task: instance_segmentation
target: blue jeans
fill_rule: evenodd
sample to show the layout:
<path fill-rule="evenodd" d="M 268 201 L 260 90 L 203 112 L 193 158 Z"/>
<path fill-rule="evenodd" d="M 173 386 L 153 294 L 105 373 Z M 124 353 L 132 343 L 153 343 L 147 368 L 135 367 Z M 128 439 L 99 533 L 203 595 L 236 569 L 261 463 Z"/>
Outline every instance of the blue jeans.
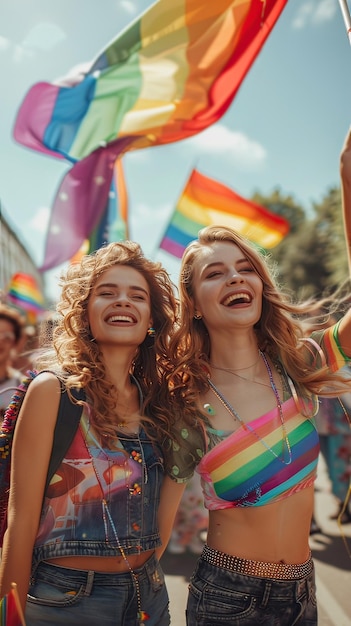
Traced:
<path fill-rule="evenodd" d="M 25 614 L 27 626 L 57 625 L 74 626 L 136 626 L 141 622 L 137 619 L 138 607 L 135 587 L 130 573 L 102 573 L 59 567 L 46 563 L 41 563 L 34 574 L 34 579 L 30 585 Z M 170 622 L 168 593 L 165 585 L 164 574 L 156 558 L 152 556 L 142 568 L 134 570 L 138 577 L 141 600 L 141 609 L 149 615 L 149 619 L 145 622 L 145 626 L 169 626 Z"/>
<path fill-rule="evenodd" d="M 263 623 L 269 626 L 317 626 L 317 610 L 314 577 L 314 572 L 306 578 L 297 580 L 281 580 L 244 575 L 209 564 L 200 557 L 189 585 L 189 593 L 186 613 L 188 626 L 255 626 Z"/>

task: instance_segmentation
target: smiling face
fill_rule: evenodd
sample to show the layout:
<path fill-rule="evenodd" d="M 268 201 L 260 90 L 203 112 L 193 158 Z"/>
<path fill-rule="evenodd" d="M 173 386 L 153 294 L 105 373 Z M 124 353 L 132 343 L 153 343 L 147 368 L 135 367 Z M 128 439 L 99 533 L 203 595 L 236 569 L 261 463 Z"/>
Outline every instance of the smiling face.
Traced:
<path fill-rule="evenodd" d="M 203 321 L 209 332 L 216 332 L 222 329 L 251 328 L 259 321 L 262 311 L 262 305 L 263 283 L 250 262 L 236 244 L 224 241 L 217 241 L 209 245 L 205 246 L 195 260 L 193 278 L 193 287 L 196 310 L 201 313 Z"/>
<path fill-rule="evenodd" d="M 101 274 L 92 289 L 88 304 L 88 315 L 91 334 L 99 345 L 111 345 L 115 344 L 136 347 L 144 341 L 148 328 L 152 325 L 150 292 L 147 281 L 141 273 L 132 267 L 125 265 L 115 265 Z"/>

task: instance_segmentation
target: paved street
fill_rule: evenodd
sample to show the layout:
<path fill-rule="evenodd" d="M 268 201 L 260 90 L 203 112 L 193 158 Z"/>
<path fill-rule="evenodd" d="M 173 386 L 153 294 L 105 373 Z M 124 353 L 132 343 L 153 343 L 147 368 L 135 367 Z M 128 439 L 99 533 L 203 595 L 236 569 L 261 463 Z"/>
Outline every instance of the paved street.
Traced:
<path fill-rule="evenodd" d="M 323 533 L 311 537 L 310 543 L 316 567 L 317 592 L 319 612 L 319 626 L 351 626 L 351 523 L 343 526 L 345 537 L 348 542 L 349 556 L 338 526 L 336 522 L 329 520 L 329 515 L 335 512 L 335 502 L 330 492 L 330 488 L 323 464 L 321 461 L 316 488 L 316 517 Z M 187 594 L 187 585 L 197 557 L 188 553 L 176 556 L 165 553 L 162 563 L 165 572 L 170 596 L 171 608 L 172 626 L 185 626 L 185 621 L 184 613 Z"/>

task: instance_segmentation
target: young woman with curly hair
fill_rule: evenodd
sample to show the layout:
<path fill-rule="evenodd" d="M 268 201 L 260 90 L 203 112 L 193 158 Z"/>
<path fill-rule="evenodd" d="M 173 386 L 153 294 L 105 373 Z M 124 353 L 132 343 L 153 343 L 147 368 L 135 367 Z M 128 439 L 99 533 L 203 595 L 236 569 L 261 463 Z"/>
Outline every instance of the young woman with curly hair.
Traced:
<path fill-rule="evenodd" d="M 210 512 L 207 541 L 190 582 L 187 610 L 187 626 L 208 626 L 270 624 L 311 626 L 317 624 L 317 614 L 313 564 L 309 547 L 309 536 L 319 449 L 318 434 L 314 418 L 318 405 L 318 396 L 333 396 L 346 391 L 350 385 L 338 371 L 351 357 L 351 309 L 338 323 L 305 339 L 301 319 L 317 307 L 312 301 L 304 306 L 295 304 L 279 289 L 264 257 L 253 245 L 228 227 L 212 226 L 199 231 L 198 239 L 187 247 L 182 260 L 180 284 L 180 318 L 171 342 L 171 367 L 167 375 L 164 394 L 171 393 L 174 416 L 178 414 L 167 456 L 167 471 L 176 483 L 187 482 L 196 468 L 201 477 L 205 503 Z M 342 176 L 346 232 L 351 242 L 351 141 L 349 137 L 342 155 Z"/>
<path fill-rule="evenodd" d="M 5 535 L 1 568 L 1 597 L 8 592 L 12 581 L 16 582 L 28 626 L 47 624 L 130 626 L 147 622 L 148 626 L 167 626 L 170 622 L 167 591 L 157 556 L 163 550 L 158 515 L 162 487 L 166 503 L 163 507 L 170 527 L 178 502 L 173 493 L 171 501 L 167 500 L 167 478 L 163 482 L 163 457 L 158 441 L 159 426 L 155 409 L 160 371 L 166 352 L 166 344 L 177 312 L 173 286 L 166 271 L 160 265 L 145 258 L 138 244 L 130 241 L 110 244 L 83 258 L 79 264 L 69 266 L 61 281 L 62 295 L 57 307 L 58 316 L 53 335 L 53 349 L 40 357 L 41 372 L 30 384 L 20 411 L 14 437 L 7 530 Z M 74 402 L 77 388 L 84 393 L 80 422 L 68 451 L 46 490 L 45 484 L 61 392 L 65 389 Z"/>

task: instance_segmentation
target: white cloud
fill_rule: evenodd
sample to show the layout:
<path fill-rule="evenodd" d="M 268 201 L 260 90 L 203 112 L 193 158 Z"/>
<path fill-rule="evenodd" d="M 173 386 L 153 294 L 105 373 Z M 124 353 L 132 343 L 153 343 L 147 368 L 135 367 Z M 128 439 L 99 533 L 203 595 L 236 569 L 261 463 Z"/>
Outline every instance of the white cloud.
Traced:
<path fill-rule="evenodd" d="M 12 52 L 12 58 L 15 63 L 20 63 L 35 56 L 38 51 L 47 51 L 55 47 L 60 42 L 66 38 L 65 34 L 60 28 L 53 24 L 47 23 L 39 23 L 31 29 L 21 43 L 14 43 L 2 36 L 0 36 L 0 51 L 10 49 Z"/>
<path fill-rule="evenodd" d="M 130 0 L 121 0 L 120 5 L 125 11 L 127 13 L 131 15 L 136 14 L 138 9 L 137 8 L 135 4 L 135 3 Z"/>
<path fill-rule="evenodd" d="M 44 234 L 47 232 L 50 214 L 50 209 L 47 207 L 40 207 L 36 212 L 31 219 L 28 224 L 29 228 L 37 232 Z"/>
<path fill-rule="evenodd" d="M 252 140 L 243 133 L 230 130 L 225 126 L 220 123 L 210 127 L 201 133 L 181 144 L 186 143 L 186 149 L 193 147 L 198 154 L 206 155 L 207 158 L 211 156 L 217 158 L 218 155 L 229 157 L 232 163 L 243 169 L 249 169 L 256 168 L 264 163 L 267 157 L 266 149 L 257 142 Z"/>
<path fill-rule="evenodd" d="M 155 224 L 159 224 L 161 221 L 161 229 L 162 227 L 162 223 L 167 217 L 170 209 L 169 205 L 160 205 L 158 206 L 141 203 L 137 203 L 134 207 L 130 214 L 131 224 L 134 229 L 142 228 L 144 235 L 145 233 L 145 225 L 150 224 L 151 230 L 153 233 L 155 229 Z"/>
<path fill-rule="evenodd" d="M 26 48 L 39 50 L 42 51 L 47 51 L 54 48 L 59 43 L 63 41 L 66 37 L 66 35 L 63 30 L 53 23 L 46 22 L 42 22 L 36 25 L 28 32 L 21 45 Z"/>
<path fill-rule="evenodd" d="M 137 203 L 130 213 L 130 219 L 131 237 L 136 241 L 141 242 L 145 254 L 150 255 L 155 255 L 155 241 L 157 246 L 162 237 L 170 216 L 170 209 L 173 209 L 169 204 L 156 206 L 153 204 L 148 205 L 143 203 Z"/>
<path fill-rule="evenodd" d="M 337 11 L 337 0 L 307 0 L 299 8 L 293 20 L 292 25 L 294 29 L 301 29 L 309 25 L 319 25 L 331 20 L 335 15 Z"/>
<path fill-rule="evenodd" d="M 27 59 L 32 58 L 35 56 L 33 52 L 19 45 L 15 45 L 13 48 L 13 61 L 16 63 L 20 63 Z"/>
<path fill-rule="evenodd" d="M 6 38 L 2 36 L 0 36 L 0 51 L 2 50 L 6 50 L 8 49 L 10 45 L 10 41 Z"/>
<path fill-rule="evenodd" d="M 336 13 L 337 9 L 337 5 L 336 0 L 321 0 L 318 2 L 318 6 L 313 14 L 312 18 L 312 22 L 316 24 L 323 23 L 332 19 Z"/>
<path fill-rule="evenodd" d="M 63 76 L 58 78 L 54 81 L 56 85 L 65 86 L 72 86 L 77 84 L 83 80 L 85 76 L 88 72 L 91 66 L 92 62 L 86 62 L 73 66 L 75 67 L 71 68 L 67 74 Z"/>

